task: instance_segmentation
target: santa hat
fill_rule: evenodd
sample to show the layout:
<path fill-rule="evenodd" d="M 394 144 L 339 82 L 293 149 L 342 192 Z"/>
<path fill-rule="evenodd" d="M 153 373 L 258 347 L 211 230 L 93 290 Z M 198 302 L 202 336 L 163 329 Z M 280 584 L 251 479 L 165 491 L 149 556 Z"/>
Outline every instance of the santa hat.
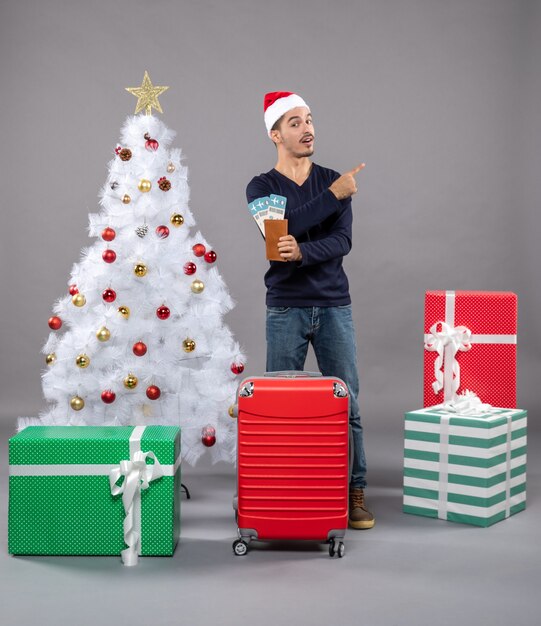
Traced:
<path fill-rule="evenodd" d="M 299 95 L 289 92 L 269 92 L 264 97 L 264 119 L 268 134 L 270 137 L 270 132 L 275 123 L 288 111 L 297 107 L 304 107 L 309 108 L 305 101 Z"/>

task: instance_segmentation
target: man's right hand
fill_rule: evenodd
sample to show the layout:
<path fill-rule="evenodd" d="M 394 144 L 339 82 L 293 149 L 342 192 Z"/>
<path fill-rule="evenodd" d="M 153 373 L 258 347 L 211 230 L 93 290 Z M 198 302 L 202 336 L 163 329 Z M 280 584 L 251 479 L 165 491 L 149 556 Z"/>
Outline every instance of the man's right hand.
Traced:
<path fill-rule="evenodd" d="M 337 179 L 335 180 L 329 188 L 338 200 L 342 200 L 350 197 L 357 192 L 357 186 L 354 176 L 365 167 L 365 163 L 361 163 L 360 165 L 349 171 L 343 174 Z"/>

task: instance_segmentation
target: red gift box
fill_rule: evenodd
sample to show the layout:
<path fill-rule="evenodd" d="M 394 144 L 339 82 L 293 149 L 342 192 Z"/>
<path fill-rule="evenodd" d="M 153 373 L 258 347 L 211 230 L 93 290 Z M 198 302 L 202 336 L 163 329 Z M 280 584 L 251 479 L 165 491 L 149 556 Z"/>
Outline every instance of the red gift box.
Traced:
<path fill-rule="evenodd" d="M 455 291 L 427 291 L 425 295 L 424 407 L 431 406 L 452 400 L 461 392 L 468 390 L 475 392 L 483 402 L 497 407 L 516 408 L 516 343 L 517 321 L 517 295 L 510 292 Z"/>

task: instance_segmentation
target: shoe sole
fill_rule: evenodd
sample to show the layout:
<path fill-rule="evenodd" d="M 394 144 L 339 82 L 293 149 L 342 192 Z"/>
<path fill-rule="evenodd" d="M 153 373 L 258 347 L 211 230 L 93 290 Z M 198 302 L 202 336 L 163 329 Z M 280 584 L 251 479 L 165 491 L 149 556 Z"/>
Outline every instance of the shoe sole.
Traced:
<path fill-rule="evenodd" d="M 367 529 L 371 529 L 375 524 L 375 520 L 360 521 L 356 521 L 348 520 L 349 524 L 350 527 L 354 529 L 360 529 L 364 530 Z"/>

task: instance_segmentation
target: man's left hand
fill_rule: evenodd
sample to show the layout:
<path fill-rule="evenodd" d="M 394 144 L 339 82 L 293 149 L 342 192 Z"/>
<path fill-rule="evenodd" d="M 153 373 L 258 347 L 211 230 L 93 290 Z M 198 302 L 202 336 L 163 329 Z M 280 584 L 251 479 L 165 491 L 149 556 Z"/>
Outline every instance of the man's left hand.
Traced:
<path fill-rule="evenodd" d="M 278 243 L 278 247 L 280 255 L 285 261 L 302 261 L 302 254 L 299 246 L 295 238 L 291 235 L 287 235 L 279 238 Z"/>

